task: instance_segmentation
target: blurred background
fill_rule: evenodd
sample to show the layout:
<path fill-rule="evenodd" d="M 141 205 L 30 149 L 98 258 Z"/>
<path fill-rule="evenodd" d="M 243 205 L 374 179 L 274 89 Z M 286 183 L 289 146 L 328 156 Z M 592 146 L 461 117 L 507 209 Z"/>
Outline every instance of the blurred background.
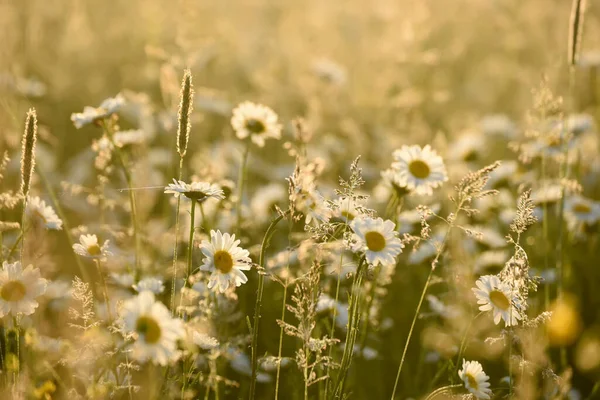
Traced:
<path fill-rule="evenodd" d="M 36 107 L 39 121 L 38 167 L 57 188 L 63 180 L 82 185 L 94 180 L 92 141 L 100 136 L 97 127 L 74 128 L 70 115 L 122 92 L 127 101 L 118 121 L 123 129 L 141 128 L 147 136 L 144 145 L 132 151 L 135 186 L 163 186 L 174 177 L 179 160 L 174 148 L 181 76 L 187 66 L 192 71 L 196 93 L 189 157 L 185 158 L 188 174 L 221 179 L 236 177 L 239 149 L 229 123 L 232 107 L 245 100 L 266 104 L 277 112 L 284 124 L 284 141 L 294 139 L 289 121 L 301 115 L 313 134 L 308 154 L 328 160 L 322 176 L 334 182 L 339 174 L 347 175 L 349 161 L 362 154 L 368 190 L 372 190 L 381 170 L 389 166 L 392 150 L 403 144 L 431 144 L 448 158 L 454 156 L 452 144 L 469 132 L 482 136 L 497 131 L 518 132 L 533 106 L 532 91 L 545 75 L 553 92 L 567 97 L 569 74 L 567 63 L 568 24 L 571 4 L 565 0 L 346 0 L 342 1 L 196 0 L 21 0 L 0 0 L 0 153 L 7 149 L 14 159 L 4 187 L 17 187 L 19 155 L 24 116 L 28 108 Z M 590 393 L 599 376 L 598 312 L 600 308 L 597 233 L 593 240 L 571 250 L 571 289 L 581 314 L 574 318 L 570 307 L 563 308 L 565 321 L 573 317 L 586 333 L 584 346 L 570 340 L 570 361 L 583 360 L 583 367 L 575 369 L 573 382 L 585 393 Z M 390 392 L 400 352 L 424 276 L 405 270 L 397 274 L 385 306 L 400 328 L 382 334 L 390 348 L 376 368 L 367 363 L 358 367 L 372 374 L 355 391 L 357 398 L 382 398 Z M 575 75 L 575 98 L 571 110 L 590 115 L 598 122 L 597 72 L 600 67 L 600 6 L 590 1 L 580 60 Z M 251 155 L 250 190 L 290 175 L 294 161 L 277 141 L 272 141 Z M 158 190 L 141 200 L 141 213 L 148 222 L 146 233 L 160 235 L 171 225 L 151 222 L 170 209 Z M 421 362 L 429 355 L 415 343 L 407 365 L 424 365 L 415 387 L 426 387 L 439 368 Z M 488 144 L 478 149 L 480 157 L 473 167 L 498 159 L 516 159 L 505 138 L 502 146 Z M 92 221 L 94 215 L 85 215 L 87 204 L 61 194 L 75 226 Z M 444 355 L 436 343 L 447 339 L 442 325 L 417 333 L 425 345 Z M 274 354 L 279 329 L 266 330 L 263 344 Z M 599 198 L 598 169 L 588 183 L 587 196 Z M 264 320 L 278 319 L 280 296 L 274 304 L 265 306 Z M 415 396 L 424 391 L 411 389 L 411 372 L 405 371 L 403 396 Z M 75 270 L 70 249 L 64 248 L 63 264 L 54 267 Z M 452 183 L 466 171 L 463 164 L 450 171 Z M 585 365 L 587 351 L 594 350 L 595 360 Z M 241 288 L 241 299 L 254 295 L 251 289 Z M 540 244 L 538 231 L 528 245 Z M 251 311 L 252 300 L 241 306 Z M 172 242 L 164 241 L 166 255 Z M 542 253 L 532 256 L 539 262 Z"/>

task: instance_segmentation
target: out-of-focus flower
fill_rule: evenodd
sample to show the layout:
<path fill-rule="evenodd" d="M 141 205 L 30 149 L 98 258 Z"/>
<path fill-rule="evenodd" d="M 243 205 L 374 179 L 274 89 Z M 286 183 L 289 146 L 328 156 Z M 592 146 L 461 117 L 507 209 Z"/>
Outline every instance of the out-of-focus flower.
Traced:
<path fill-rule="evenodd" d="M 458 371 L 458 375 L 463 382 L 466 389 L 478 399 L 490 399 L 492 392 L 490 388 L 489 377 L 484 372 L 481 364 L 476 361 L 467 361 L 463 359 L 462 369 Z"/>
<path fill-rule="evenodd" d="M 93 234 L 85 234 L 80 236 L 79 240 L 80 242 L 73 245 L 73 249 L 75 253 L 81 256 L 94 259 L 101 259 L 113 254 L 108 250 L 109 244 L 109 240 L 106 240 L 103 245 L 99 244 L 97 236 Z"/>
<path fill-rule="evenodd" d="M 243 102 L 234 109 L 231 124 L 236 134 L 239 139 L 244 139 L 248 138 L 259 147 L 263 147 L 266 139 L 270 138 L 277 139 L 281 139 L 281 126 L 278 122 L 278 116 L 273 110 L 266 106 L 249 102 Z"/>
<path fill-rule="evenodd" d="M 109 98 L 103 101 L 98 108 L 86 106 L 82 113 L 73 113 L 71 116 L 71 120 L 77 129 L 78 129 L 86 125 L 108 117 L 118 111 L 122 107 L 125 102 L 123 95 L 119 94 L 113 98 Z"/>
<path fill-rule="evenodd" d="M 30 265 L 23 269 L 20 262 L 10 263 L 4 261 L 0 273 L 0 318 L 10 314 L 14 316 L 21 315 L 30 315 L 34 313 L 39 304 L 36 299 L 45 293 L 47 284 L 46 279 L 42 278 L 38 269 Z"/>
<path fill-rule="evenodd" d="M 45 201 L 40 199 L 39 197 L 30 197 L 27 203 L 26 213 L 34 224 L 39 223 L 49 230 L 61 230 L 63 222 L 57 215 L 52 207 L 46 205 Z"/>
<path fill-rule="evenodd" d="M 122 311 L 122 320 L 125 331 L 133 334 L 135 341 L 132 346 L 132 357 L 139 362 L 145 362 L 150 360 L 156 364 L 165 366 L 179 357 L 176 344 L 177 340 L 184 336 L 183 322 L 177 318 L 172 318 L 170 312 L 165 305 L 155 300 L 153 292 L 143 291 L 137 296 L 125 302 Z"/>

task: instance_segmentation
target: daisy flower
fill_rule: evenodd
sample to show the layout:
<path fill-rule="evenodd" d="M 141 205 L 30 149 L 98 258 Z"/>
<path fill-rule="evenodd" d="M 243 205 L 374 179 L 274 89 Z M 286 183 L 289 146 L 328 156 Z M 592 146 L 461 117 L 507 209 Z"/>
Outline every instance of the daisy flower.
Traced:
<path fill-rule="evenodd" d="M 140 293 L 144 291 L 149 291 L 155 294 L 161 294 L 165 289 L 164 283 L 161 279 L 154 277 L 147 277 L 142 279 L 136 284 L 130 285 L 133 289 Z"/>
<path fill-rule="evenodd" d="M 205 263 L 199 268 L 203 271 L 207 271 L 211 272 L 208 286 L 209 290 L 214 288 L 222 293 L 226 291 L 231 284 L 238 287 L 247 282 L 248 279 L 242 271 L 251 269 L 249 254 L 247 250 L 238 247 L 240 240 L 235 240 L 235 235 L 223 234 L 218 230 L 217 231 L 211 230 L 210 234 L 211 238 L 210 242 L 203 240 L 200 247 L 203 254 L 206 256 L 203 261 Z"/>
<path fill-rule="evenodd" d="M 433 189 L 442 185 L 442 183 L 448 180 L 446 169 L 442 159 L 428 144 L 423 148 L 417 145 L 411 146 L 402 146 L 401 149 L 394 151 L 393 155 L 395 160 L 391 167 L 397 171 L 397 181 L 401 187 L 405 187 L 409 190 L 419 195 L 432 195 Z"/>
<path fill-rule="evenodd" d="M 494 323 L 498 324 L 502 318 L 507 326 L 517 325 L 518 320 L 522 319 L 520 312 L 520 301 L 515 290 L 511 289 L 507 283 L 501 281 L 500 278 L 494 275 L 484 275 L 476 283 L 477 288 L 472 289 L 478 300 L 479 308 L 480 311 L 492 311 L 493 315 Z"/>
<path fill-rule="evenodd" d="M 73 249 L 75 253 L 81 256 L 89 258 L 97 259 L 104 258 L 112 254 L 108 249 L 109 244 L 109 240 L 106 240 L 102 246 L 99 244 L 98 239 L 96 235 L 85 234 L 80 236 L 79 240 L 80 242 L 73 245 Z"/>
<path fill-rule="evenodd" d="M 61 230 L 63 222 L 56 214 L 52 207 L 46 205 L 45 201 L 40 199 L 39 197 L 29 197 L 27 204 L 26 213 L 34 223 L 34 224 L 39 223 L 50 230 Z"/>
<path fill-rule="evenodd" d="M 86 106 L 82 113 L 73 113 L 71 116 L 71 120 L 77 129 L 78 129 L 86 125 L 108 117 L 120 109 L 125 104 L 125 100 L 121 93 L 116 96 L 117 97 L 105 99 L 98 108 Z"/>
<path fill-rule="evenodd" d="M 458 371 L 458 375 L 463 382 L 466 389 L 478 399 L 490 399 L 492 392 L 490 388 L 489 377 L 484 372 L 481 364 L 476 361 L 467 361 L 463 359 L 462 369 Z"/>
<path fill-rule="evenodd" d="M 266 106 L 249 102 L 243 102 L 236 107 L 233 111 L 233 115 L 231 119 L 231 124 L 236 133 L 236 136 L 240 139 L 245 139 L 249 137 L 258 147 L 263 147 L 266 139 L 270 138 L 279 139 L 281 136 L 281 126 L 278 122 L 278 116 L 273 110 Z"/>
<path fill-rule="evenodd" d="M 155 300 L 154 294 L 149 291 L 143 291 L 137 296 L 125 302 L 122 309 L 122 321 L 125 331 L 133 334 L 135 341 L 132 346 L 132 357 L 139 362 L 145 362 L 149 360 L 163 366 L 179 358 L 176 342 L 185 335 L 182 320 L 172 317 L 170 312 L 164 304 Z"/>
<path fill-rule="evenodd" d="M 578 223 L 583 223 L 587 225 L 592 225 L 600 221 L 600 203 L 580 196 L 570 196 L 565 203 L 565 214 L 571 225 L 575 225 Z"/>
<path fill-rule="evenodd" d="M 336 216 L 345 222 L 349 223 L 353 220 L 358 217 L 362 214 L 360 210 L 362 204 L 350 198 L 341 197 L 335 200 L 335 204 Z"/>
<path fill-rule="evenodd" d="M 39 304 L 36 299 L 45 293 L 47 284 L 46 279 L 40 277 L 40 270 L 30 265 L 23 270 L 20 262 L 16 262 L 11 264 L 4 261 L 0 273 L 0 318 L 9 314 L 16 315 L 20 314 L 25 315 L 30 315 L 34 313 Z"/>
<path fill-rule="evenodd" d="M 144 131 L 139 129 L 129 130 L 119 131 L 113 134 L 113 139 L 115 144 L 120 148 L 128 145 L 141 144 L 146 140 L 146 135 Z"/>
<path fill-rule="evenodd" d="M 400 254 L 404 245 L 398 237 L 395 229 L 395 225 L 392 221 L 379 218 L 375 219 L 371 218 L 356 218 L 350 224 L 357 241 L 353 251 L 365 251 L 365 255 L 369 264 L 375 265 L 379 264 L 386 265 L 394 265 L 396 256 Z"/>
<path fill-rule="evenodd" d="M 176 197 L 182 195 L 188 198 L 199 202 L 203 202 L 209 198 L 214 198 L 220 200 L 224 199 L 224 192 L 219 186 L 205 182 L 193 182 L 189 184 L 184 182 L 173 179 L 173 183 L 165 187 L 164 193 L 168 193 L 172 194 Z"/>

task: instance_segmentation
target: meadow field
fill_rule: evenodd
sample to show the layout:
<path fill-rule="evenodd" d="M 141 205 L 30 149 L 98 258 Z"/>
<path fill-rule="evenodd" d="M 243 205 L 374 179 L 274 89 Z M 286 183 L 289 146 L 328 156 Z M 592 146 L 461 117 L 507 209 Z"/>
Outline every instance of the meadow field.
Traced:
<path fill-rule="evenodd" d="M 582 0 L 279 0 L 0 0 L 0 399 L 340 399 L 440 400 L 447 399 L 600 400 L 600 3 Z"/>

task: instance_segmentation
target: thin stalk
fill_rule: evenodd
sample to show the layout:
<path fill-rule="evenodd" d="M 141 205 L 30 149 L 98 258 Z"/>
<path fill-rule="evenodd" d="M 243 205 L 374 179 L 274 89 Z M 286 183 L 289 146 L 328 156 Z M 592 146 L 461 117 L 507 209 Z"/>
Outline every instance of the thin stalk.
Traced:
<path fill-rule="evenodd" d="M 395 396 L 401 372 L 415 325 L 425 296 L 430 282 L 437 265 L 439 259 L 444 250 L 450 234 L 454 226 L 456 218 L 462 209 L 464 203 L 464 199 L 458 203 L 453 222 L 449 222 L 449 226 L 444 236 L 442 243 L 439 248 L 434 259 L 431 264 L 431 268 L 425 284 L 416 310 L 413 318 L 407 339 L 404 347 L 393 390 L 391 400 L 393 400 Z"/>
<path fill-rule="evenodd" d="M 113 147 L 114 151 L 118 158 L 127 183 L 131 210 L 131 221 L 133 229 L 134 242 L 135 246 L 135 258 L 136 274 L 140 273 L 140 258 L 141 248 L 139 234 L 139 229 L 137 221 L 137 210 L 135 198 L 135 192 L 133 189 L 132 178 L 126 163 L 125 158 L 119 147 L 116 144 L 113 139 L 113 132 L 107 121 L 103 121 L 102 126 L 107 136 Z"/>
<path fill-rule="evenodd" d="M 340 365 L 340 369 L 335 387 L 334 398 L 342 398 L 343 396 L 346 378 L 352 359 L 357 333 L 357 325 L 359 321 L 360 299 L 360 289 L 362 285 L 362 281 L 367 264 L 365 257 L 363 256 L 360 261 L 354 278 L 350 296 L 349 319 L 343 356 Z"/>
<path fill-rule="evenodd" d="M 37 167 L 37 172 L 41 179 L 49 195 L 53 205 L 63 223 L 63 230 L 67 238 L 70 248 L 73 248 L 74 242 L 71 232 L 70 226 L 67 218 L 62 207 L 59 202 L 55 192 L 47 178 L 42 168 Z M 87 271 L 80 257 L 75 256 L 75 259 L 84 282 L 91 282 Z"/>
<path fill-rule="evenodd" d="M 405 359 L 414 328 L 426 293 L 430 282 L 432 277 L 435 270 L 435 267 L 432 266 L 423 289 L 421 295 L 417 308 L 414 315 L 408 335 L 404 348 L 397 374 L 391 399 L 393 400 L 395 396 L 400 376 Z"/>
<path fill-rule="evenodd" d="M 381 266 L 377 266 L 375 271 L 373 280 L 371 283 L 371 288 L 365 310 L 364 311 L 364 323 L 363 334 L 360 349 L 362 355 L 366 346 L 369 330 L 370 325 L 369 322 L 369 317 L 370 311 L 372 307 L 376 293 L 377 286 L 377 282 L 381 268 Z"/>
<path fill-rule="evenodd" d="M 474 317 L 470 320 L 461 340 L 460 346 L 454 371 L 452 378 L 452 382 L 454 378 L 458 374 L 458 370 L 464 351 L 466 347 L 466 341 L 471 328 L 473 323 L 479 316 L 483 314 L 483 312 L 480 312 Z"/>
<path fill-rule="evenodd" d="M 131 212 L 131 221 L 133 228 L 133 232 L 135 247 L 135 256 L 136 274 L 140 274 L 140 262 L 141 264 L 140 255 L 140 249 L 141 245 L 140 244 L 139 229 L 137 221 L 137 210 L 135 197 L 135 193 L 133 187 L 131 175 L 126 165 L 124 157 L 121 151 L 116 147 L 115 147 L 117 155 L 122 166 L 125 177 L 128 187 L 129 196 Z"/>
<path fill-rule="evenodd" d="M 241 216 L 244 191 L 244 187 L 246 171 L 246 168 L 250 150 L 250 143 L 248 142 L 245 147 L 239 169 L 237 186 L 238 192 L 238 197 L 236 205 L 236 232 L 240 232 L 241 223 L 242 215 Z"/>
<path fill-rule="evenodd" d="M 278 361 L 277 366 L 276 377 L 275 396 L 275 400 L 278 400 L 279 384 L 281 365 L 282 350 L 284 330 L 283 325 L 280 328 L 280 332 L 278 350 Z M 285 315 L 287 299 L 287 291 L 289 283 L 289 275 L 290 255 L 291 251 L 288 251 L 287 258 L 286 273 L 287 271 L 284 287 L 283 297 L 282 304 L 281 321 L 284 322 L 285 320 Z M 288 231 L 288 247 L 291 247 L 291 240 L 292 224 L 289 224 Z"/>
<path fill-rule="evenodd" d="M 104 292 L 103 294 L 107 309 L 107 314 L 109 318 L 109 325 L 111 325 L 113 320 L 112 316 L 112 312 L 111 312 L 109 299 L 106 281 L 103 274 L 101 269 L 100 262 L 97 258 L 95 262 L 99 276 L 103 286 L 103 290 Z"/>
<path fill-rule="evenodd" d="M 343 266 L 343 258 L 344 252 L 342 251 L 340 252 L 339 271 L 337 277 L 335 296 L 335 304 L 337 304 L 339 299 L 339 295 L 341 282 L 341 277 Z M 335 320 L 337 316 L 337 307 L 333 308 L 332 322 L 330 332 L 330 338 L 333 339 L 334 337 L 336 325 Z M 328 392 L 330 379 L 328 378 L 325 382 L 325 395 L 327 396 Z M 348 220 L 346 219 L 342 236 L 343 237 L 345 236 L 348 226 Z M 328 357 L 332 359 L 333 350 L 333 346 L 329 346 Z M 330 366 L 328 363 L 326 372 L 326 376 L 330 376 Z M 347 199 L 348 207 L 350 206 L 350 198 Z"/>
<path fill-rule="evenodd" d="M 254 313 L 252 332 L 252 342 L 251 346 L 252 360 L 252 368 L 251 383 L 249 399 L 252 400 L 255 398 L 255 392 L 258 364 L 258 350 L 257 352 L 260 312 L 264 287 L 264 276 L 262 272 L 258 270 L 258 282 L 257 295 Z M 289 210 L 280 215 L 271 222 L 263 238 L 259 258 L 259 265 L 261 270 L 264 268 L 265 260 L 264 262 L 266 249 L 269 245 L 270 239 L 274 232 L 276 225 L 285 217 L 290 214 Z"/>
<path fill-rule="evenodd" d="M 173 276 L 171 288 L 171 312 L 173 317 L 175 314 L 175 295 L 178 266 L 177 262 L 178 256 L 179 234 L 180 223 L 179 219 L 181 199 L 181 196 L 178 196 L 177 199 L 175 222 L 175 241 L 173 251 Z M 180 157 L 179 170 L 179 180 L 182 180 L 183 164 L 183 157 Z"/>
<path fill-rule="evenodd" d="M 192 276 L 192 261 L 195 227 L 195 217 L 196 201 L 192 199 L 191 201 L 190 218 L 190 224 L 189 241 L 188 245 L 187 264 L 187 277 Z"/>
<path fill-rule="evenodd" d="M 425 399 L 426 400 L 433 400 L 438 395 L 451 389 L 456 388 L 462 387 L 461 383 L 456 385 L 450 385 L 439 388 L 434 391 L 428 395 Z"/>

